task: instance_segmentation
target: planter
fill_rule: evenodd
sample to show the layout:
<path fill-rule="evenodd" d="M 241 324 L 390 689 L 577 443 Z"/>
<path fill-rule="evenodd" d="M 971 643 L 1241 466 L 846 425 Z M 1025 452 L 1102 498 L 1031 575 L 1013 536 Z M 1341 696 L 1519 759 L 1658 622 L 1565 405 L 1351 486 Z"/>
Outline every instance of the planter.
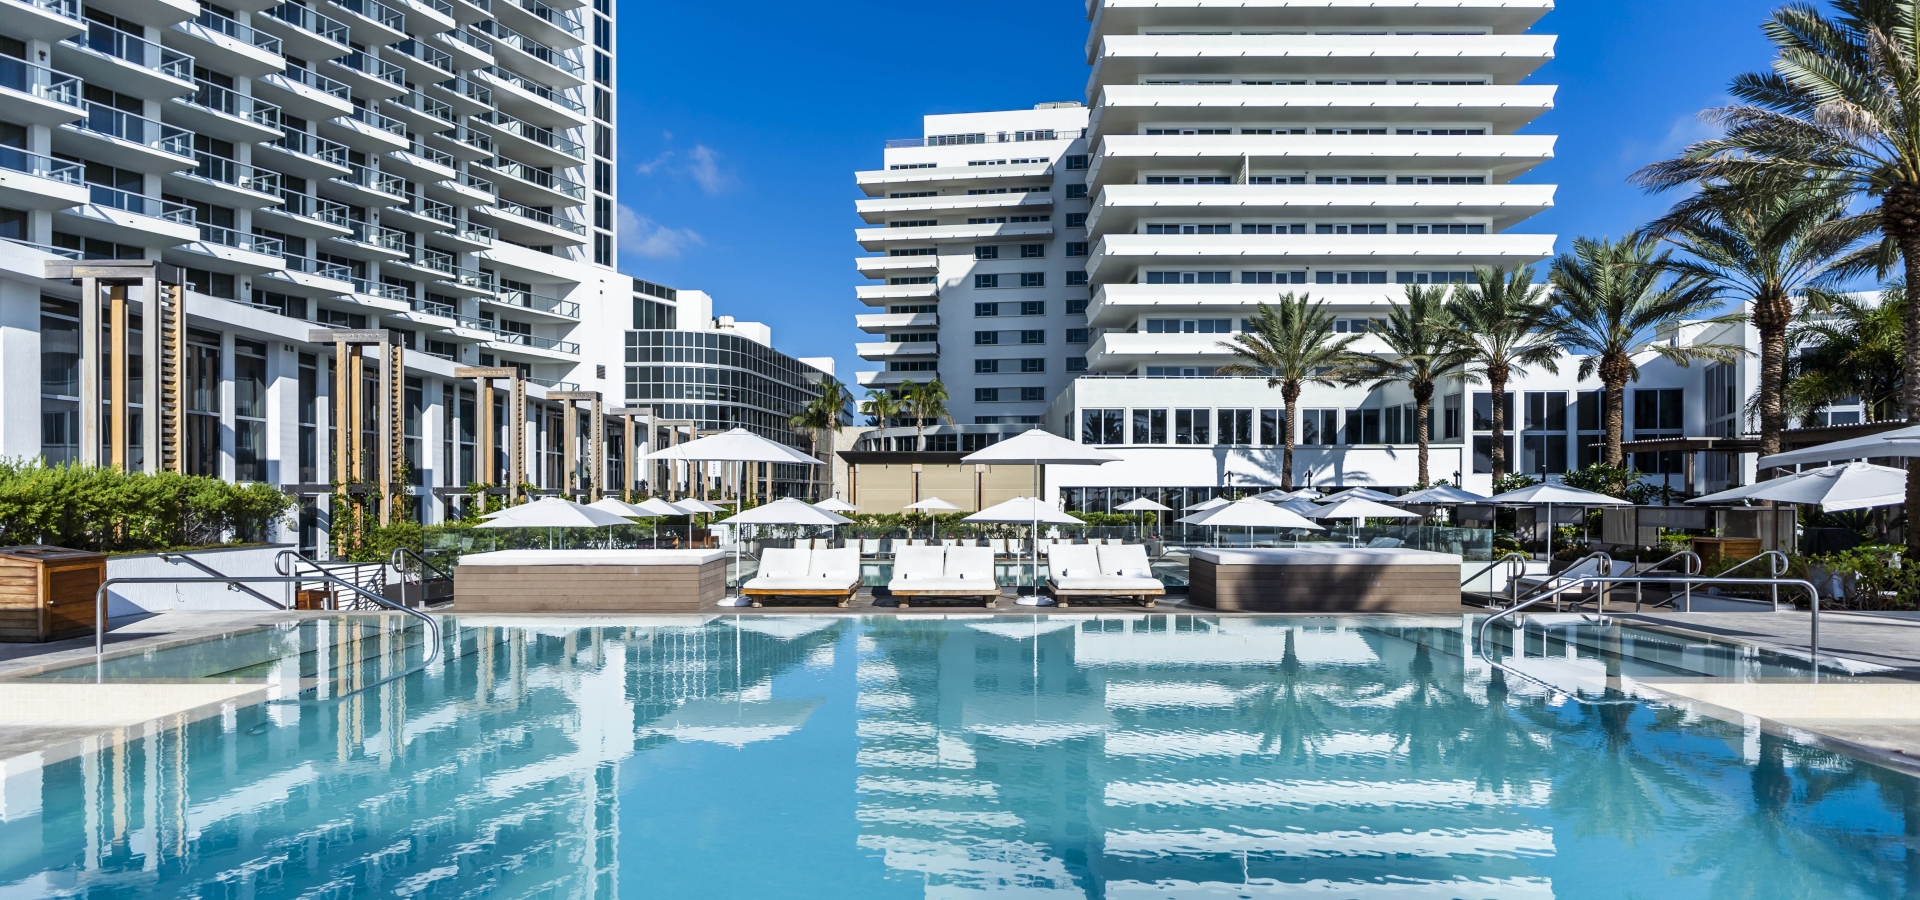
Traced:
<path fill-rule="evenodd" d="M 0 548 L 0 642 L 41 642 L 80 636 L 94 629 L 96 593 L 106 578 L 106 554 L 39 545 Z"/>

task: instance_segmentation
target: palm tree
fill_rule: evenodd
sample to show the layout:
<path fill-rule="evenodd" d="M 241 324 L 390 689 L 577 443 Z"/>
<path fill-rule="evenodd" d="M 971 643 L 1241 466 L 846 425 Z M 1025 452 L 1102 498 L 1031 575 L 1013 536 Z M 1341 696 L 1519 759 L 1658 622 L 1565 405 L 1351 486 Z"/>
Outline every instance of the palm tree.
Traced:
<path fill-rule="evenodd" d="M 1598 374 L 1604 388 L 1604 463 L 1615 468 L 1623 464 L 1624 396 L 1626 382 L 1639 379 L 1634 355 L 1647 349 L 1683 367 L 1695 359 L 1729 363 L 1745 351 L 1739 345 L 1699 343 L 1683 345 L 1654 339 L 1693 317 L 1704 315 L 1720 304 L 1715 282 L 1691 271 L 1672 274 L 1671 252 L 1656 252 L 1660 240 L 1649 234 L 1618 239 L 1575 238 L 1572 253 L 1559 255 L 1552 263 L 1550 278 L 1558 301 L 1545 323 L 1565 350 L 1584 354 L 1577 376 L 1583 380 Z M 1706 320 L 1722 322 L 1738 319 L 1739 315 Z"/>
<path fill-rule="evenodd" d="M 1327 386 L 1359 380 L 1371 359 L 1348 349 L 1360 335 L 1334 339 L 1334 318 L 1324 302 L 1311 301 L 1304 293 L 1297 297 L 1290 292 L 1279 295 L 1277 305 L 1261 304 L 1246 330 L 1220 345 L 1242 361 L 1217 368 L 1218 374 L 1266 378 L 1268 388 L 1280 387 L 1284 405 L 1282 427 L 1284 445 L 1282 489 L 1293 490 L 1294 416 L 1302 388 L 1309 383 Z"/>
<path fill-rule="evenodd" d="M 1779 52 L 1770 72 L 1741 74 L 1730 87 L 1739 105 L 1709 111 L 1706 115 L 1725 128 L 1725 135 L 1689 145 L 1678 158 L 1647 166 L 1632 177 L 1655 191 L 1706 179 L 1768 186 L 1777 193 L 1794 189 L 1811 176 L 1843 183 L 1845 194 L 1863 208 L 1857 213 L 1884 238 L 1877 258 L 1883 271 L 1900 264 L 1907 294 L 1920 291 L 1920 142 L 1914 125 L 1920 114 L 1920 0 L 1833 0 L 1833 17 L 1807 4 L 1796 3 L 1778 8 L 1762 28 Z M 1909 305 L 1905 324 L 1903 408 L 1908 421 L 1920 421 L 1920 307 Z M 1920 457 L 1909 461 L 1906 508 L 1920 510 Z M 1907 529 L 1908 548 L 1920 553 L 1920 527 Z"/>
<path fill-rule="evenodd" d="M 1443 286 L 1407 285 L 1406 303 L 1393 305 L 1383 328 L 1376 332 L 1393 356 L 1371 358 L 1365 377 L 1376 379 L 1371 389 L 1377 390 L 1394 383 L 1405 383 L 1416 401 L 1416 435 L 1418 446 L 1418 480 L 1421 487 L 1429 484 L 1429 420 L 1433 395 L 1438 382 L 1464 365 L 1467 356 L 1449 329 L 1450 321 L 1445 305 L 1448 289 Z"/>
<path fill-rule="evenodd" d="M 1689 255 L 1668 264 L 1673 269 L 1713 281 L 1722 299 L 1737 299 L 1748 307 L 1759 341 L 1759 383 L 1756 395 L 1762 457 L 1780 452 L 1780 434 L 1787 424 L 1784 400 L 1788 348 L 1787 333 L 1807 290 L 1823 282 L 1832 273 L 1860 267 L 1853 252 L 1873 226 L 1862 217 L 1848 215 L 1846 184 L 1821 180 L 1777 192 L 1764 184 L 1710 183 L 1645 229 L 1647 233 L 1662 237 Z"/>
<path fill-rule="evenodd" d="M 1878 304 L 1865 302 L 1846 296 L 1816 296 L 1824 310 L 1820 316 L 1805 318 L 1786 335 L 1787 345 L 1800 348 L 1790 367 L 1792 377 L 1784 390 L 1787 411 L 1807 416 L 1830 404 L 1858 396 L 1869 422 L 1898 417 L 1904 382 L 1900 361 L 1904 358 L 1905 342 L 1903 333 L 1907 310 L 1906 292 L 1897 285 L 1889 285 Z"/>
<path fill-rule="evenodd" d="M 810 455 L 818 457 L 818 437 L 822 431 L 837 432 L 847 419 L 846 407 L 852 403 L 852 398 L 846 386 L 831 375 L 824 375 L 817 384 L 821 394 L 790 418 L 790 426 L 807 434 L 810 445 Z M 808 492 L 812 496 L 814 466 L 810 466 Z M 828 465 L 828 480 L 829 496 L 832 491 L 832 466 Z"/>
<path fill-rule="evenodd" d="M 889 427 L 891 422 L 901 415 L 905 405 L 898 394 L 883 388 L 877 388 L 868 390 L 865 400 L 860 404 L 860 411 L 869 416 L 869 424 L 881 429 Z"/>
<path fill-rule="evenodd" d="M 902 396 L 909 412 L 913 415 L 916 429 L 916 450 L 925 451 L 924 428 L 930 419 L 937 424 L 940 420 L 953 421 L 946 405 L 949 395 L 942 381 L 937 376 L 922 386 L 909 380 L 901 385 Z"/>
<path fill-rule="evenodd" d="M 1533 267 L 1525 266 L 1513 270 L 1497 267 L 1476 271 L 1476 281 L 1457 292 L 1445 306 L 1452 321 L 1448 329 L 1467 354 L 1464 368 L 1468 381 L 1485 381 L 1490 391 L 1491 440 L 1490 459 L 1493 483 L 1498 485 L 1506 474 L 1505 413 L 1505 390 L 1510 377 L 1525 374 L 1527 367 L 1537 365 L 1549 372 L 1557 372 L 1558 345 L 1545 323 L 1552 311 L 1547 286 L 1533 284 Z"/>

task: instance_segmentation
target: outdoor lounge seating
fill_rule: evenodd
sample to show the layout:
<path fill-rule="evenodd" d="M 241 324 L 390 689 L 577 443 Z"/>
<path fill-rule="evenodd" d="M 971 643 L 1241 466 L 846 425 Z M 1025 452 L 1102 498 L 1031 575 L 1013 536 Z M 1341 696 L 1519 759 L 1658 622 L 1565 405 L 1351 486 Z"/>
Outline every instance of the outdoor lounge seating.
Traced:
<path fill-rule="evenodd" d="M 1165 592 L 1164 583 L 1152 577 L 1150 565 L 1143 545 L 1063 545 L 1054 548 L 1050 556 L 1048 588 L 1057 606 L 1066 607 L 1074 600 L 1117 597 L 1136 600 L 1151 608 Z"/>
<path fill-rule="evenodd" d="M 800 598 L 833 600 L 838 607 L 846 607 L 860 588 L 860 568 L 859 551 L 853 548 L 804 550 L 775 548 L 763 551 L 759 575 L 743 584 L 741 593 L 757 608 L 772 598 Z"/>
<path fill-rule="evenodd" d="M 900 608 L 908 608 L 911 603 L 930 600 L 947 601 L 981 600 L 991 609 L 1001 594 L 995 572 L 993 552 L 989 547 L 903 547 L 895 560 L 893 577 L 887 587 Z"/>

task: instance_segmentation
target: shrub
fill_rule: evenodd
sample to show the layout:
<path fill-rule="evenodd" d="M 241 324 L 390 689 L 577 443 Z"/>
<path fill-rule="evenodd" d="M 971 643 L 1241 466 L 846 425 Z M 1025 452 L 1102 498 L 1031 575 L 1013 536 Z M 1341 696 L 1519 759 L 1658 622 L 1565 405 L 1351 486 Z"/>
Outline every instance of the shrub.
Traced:
<path fill-rule="evenodd" d="M 112 468 L 46 464 L 40 461 L 0 460 L 0 542 L 10 545 L 43 543 L 88 550 L 128 552 L 266 539 L 273 524 L 283 519 L 293 506 L 293 498 L 268 484 L 234 485 L 212 477 L 162 473 L 126 473 Z"/>

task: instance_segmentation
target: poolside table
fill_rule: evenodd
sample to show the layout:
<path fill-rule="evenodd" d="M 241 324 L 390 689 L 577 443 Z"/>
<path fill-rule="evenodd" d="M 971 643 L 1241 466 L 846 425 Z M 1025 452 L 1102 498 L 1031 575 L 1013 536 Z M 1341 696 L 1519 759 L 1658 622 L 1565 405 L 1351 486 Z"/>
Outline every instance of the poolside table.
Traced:
<path fill-rule="evenodd" d="M 1461 603 L 1460 578 L 1462 559 L 1460 555 L 1399 548 L 1356 548 L 1332 547 L 1283 549 L 1196 549 L 1191 554 L 1189 603 L 1221 610 L 1280 612 L 1458 612 Z"/>
<path fill-rule="evenodd" d="M 654 611 L 690 612 L 715 605 L 726 593 L 727 554 L 719 550 L 638 550 L 514 550 L 465 555 L 455 570 L 454 610 L 461 612 L 509 612 L 586 613 Z"/>

